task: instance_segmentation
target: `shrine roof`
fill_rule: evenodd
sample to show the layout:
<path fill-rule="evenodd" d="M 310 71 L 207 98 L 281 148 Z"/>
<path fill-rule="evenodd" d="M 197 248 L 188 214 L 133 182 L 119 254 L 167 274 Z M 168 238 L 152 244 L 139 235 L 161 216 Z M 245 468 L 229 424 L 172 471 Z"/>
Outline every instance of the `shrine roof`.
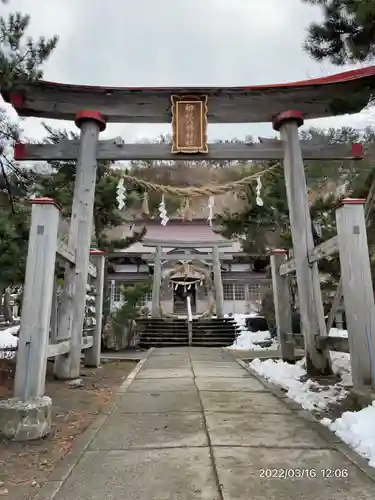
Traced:
<path fill-rule="evenodd" d="M 171 246 L 165 246 L 163 250 L 166 253 L 182 245 L 187 242 L 197 241 L 197 248 L 201 251 L 211 251 L 212 247 L 206 247 L 207 242 L 217 241 L 228 242 L 228 246 L 221 249 L 221 253 L 237 253 L 242 251 L 240 242 L 236 240 L 228 240 L 221 235 L 214 232 L 212 227 L 208 223 L 207 219 L 198 219 L 191 222 L 179 220 L 172 220 L 165 226 L 161 225 L 160 220 L 152 220 L 145 222 L 145 220 L 139 219 L 128 225 L 115 228 L 107 234 L 112 238 L 126 237 L 133 234 L 133 230 L 138 231 L 146 224 L 147 231 L 145 239 L 152 241 L 161 240 L 168 242 Z M 143 246 L 142 241 L 135 243 L 129 247 L 124 249 L 119 249 L 114 253 L 133 254 L 146 254 L 155 252 L 155 247 L 149 246 Z"/>
<path fill-rule="evenodd" d="M 28 116 L 68 120 L 73 120 L 77 112 L 82 109 L 90 109 L 102 113 L 108 122 L 139 123 L 171 123 L 171 95 L 200 95 L 204 94 L 208 96 L 208 123 L 254 123 L 269 122 L 280 112 L 292 109 L 300 111 L 306 119 L 319 118 L 350 113 L 360 112 L 369 102 L 375 91 L 375 66 L 368 67 L 319 78 L 287 83 L 237 87 L 185 87 L 147 88 L 135 87 L 121 88 L 63 84 L 44 81 L 20 84 L 17 90 L 1 91 L 4 99 L 13 105 L 20 116 Z"/>

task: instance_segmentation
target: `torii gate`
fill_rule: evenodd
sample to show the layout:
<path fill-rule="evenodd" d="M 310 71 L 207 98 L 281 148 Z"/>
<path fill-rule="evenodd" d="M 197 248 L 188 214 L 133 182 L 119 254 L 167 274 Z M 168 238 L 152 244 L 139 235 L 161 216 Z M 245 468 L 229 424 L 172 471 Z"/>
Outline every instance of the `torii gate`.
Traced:
<path fill-rule="evenodd" d="M 142 242 L 143 246 L 156 248 L 154 259 L 154 269 L 152 293 L 152 308 L 151 313 L 152 317 L 160 317 L 160 289 L 162 270 L 162 260 L 183 260 L 188 261 L 195 257 L 200 258 L 200 254 L 188 254 L 186 249 L 203 248 L 211 248 L 212 254 L 204 257 L 212 262 L 215 292 L 216 314 L 221 319 L 224 315 L 224 296 L 221 271 L 219 248 L 224 248 L 232 245 L 230 242 L 222 241 L 204 241 L 196 242 L 192 241 L 183 243 L 170 241 L 147 240 Z M 163 255 L 162 251 L 163 247 L 174 248 L 178 247 L 185 250 L 185 255 Z"/>
<path fill-rule="evenodd" d="M 317 348 L 314 335 L 326 336 L 317 264 L 309 264 L 307 257 L 313 245 L 303 160 L 360 159 L 364 155 L 359 144 L 324 146 L 299 141 L 298 130 L 305 120 L 361 111 L 368 103 L 375 85 L 375 66 L 321 78 L 285 84 L 240 87 L 138 88 L 117 88 L 69 85 L 42 81 L 29 83 L 21 82 L 19 86 L 2 92 L 4 99 L 13 105 L 20 116 L 73 120 L 81 131 L 80 141 L 66 141 L 55 145 L 15 144 L 15 160 L 77 160 L 77 179 L 75 188 L 69 239 L 70 250 L 76 254 L 78 271 L 73 276 L 67 269 L 64 288 L 73 292 L 67 298 L 59 327 L 64 339 L 71 338 L 75 348 L 67 357 L 60 357 L 56 364 L 56 374 L 62 378 L 73 378 L 79 375 L 80 353 L 80 340 L 83 323 L 84 299 L 89 257 L 96 175 L 96 160 L 168 160 L 172 159 L 197 160 L 283 160 L 293 242 L 302 322 L 307 356 L 318 372 L 324 373 L 329 365 L 328 352 Z M 207 123 L 248 123 L 271 122 L 275 130 L 280 132 L 281 141 L 264 141 L 259 144 L 207 144 L 206 131 Z M 98 134 L 105 129 L 107 123 L 172 123 L 174 135 L 172 149 L 166 144 L 127 144 L 120 139 L 98 141 Z"/>

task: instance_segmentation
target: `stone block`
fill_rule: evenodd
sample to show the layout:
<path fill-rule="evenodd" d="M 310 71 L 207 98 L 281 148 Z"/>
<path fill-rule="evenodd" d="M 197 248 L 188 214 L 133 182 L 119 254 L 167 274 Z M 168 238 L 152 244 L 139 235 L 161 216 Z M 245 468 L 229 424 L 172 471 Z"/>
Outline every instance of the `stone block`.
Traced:
<path fill-rule="evenodd" d="M 44 437 L 50 433 L 52 420 L 52 402 L 51 398 L 47 396 L 40 397 L 29 400 L 25 402 L 17 398 L 13 398 L 6 400 L 0 402 L 0 434 L 13 441 L 26 441 L 38 439 Z"/>

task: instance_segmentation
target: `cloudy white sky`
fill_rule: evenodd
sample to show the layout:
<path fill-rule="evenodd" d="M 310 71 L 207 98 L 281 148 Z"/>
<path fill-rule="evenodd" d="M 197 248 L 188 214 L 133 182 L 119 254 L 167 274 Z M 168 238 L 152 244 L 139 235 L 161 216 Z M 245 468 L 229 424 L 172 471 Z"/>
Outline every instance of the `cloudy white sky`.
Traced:
<path fill-rule="evenodd" d="M 31 15 L 30 36 L 59 36 L 58 47 L 45 67 L 45 79 L 58 82 L 113 86 L 235 86 L 284 82 L 321 76 L 342 71 L 342 69 L 315 63 L 301 50 L 308 22 L 320 18 L 320 9 L 303 4 L 300 0 L 49 0 L 10 0 L 7 6 L 0 5 L 1 14 L 17 10 Z M 121 135 L 127 142 L 170 132 L 169 125 L 126 124 L 122 125 L 112 124 L 101 137 Z M 208 139 L 243 138 L 247 135 L 273 135 L 271 125 L 210 125 Z M 368 111 L 355 116 L 310 121 L 305 125 L 328 126 L 353 125 L 361 128 L 375 123 L 374 113 Z M 38 119 L 28 119 L 23 122 L 24 135 L 30 138 L 41 138 L 42 128 Z M 67 122 L 56 122 L 59 127 L 75 127 Z"/>

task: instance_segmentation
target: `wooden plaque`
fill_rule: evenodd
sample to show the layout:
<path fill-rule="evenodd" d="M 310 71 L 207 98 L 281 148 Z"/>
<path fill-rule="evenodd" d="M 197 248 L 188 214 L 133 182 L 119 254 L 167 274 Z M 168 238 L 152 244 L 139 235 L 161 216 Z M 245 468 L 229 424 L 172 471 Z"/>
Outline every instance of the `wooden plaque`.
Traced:
<path fill-rule="evenodd" d="M 171 95 L 172 109 L 172 126 L 173 130 L 172 145 L 171 153 L 183 153 L 187 154 L 202 153 L 208 153 L 207 138 L 207 96 L 185 96 Z"/>

